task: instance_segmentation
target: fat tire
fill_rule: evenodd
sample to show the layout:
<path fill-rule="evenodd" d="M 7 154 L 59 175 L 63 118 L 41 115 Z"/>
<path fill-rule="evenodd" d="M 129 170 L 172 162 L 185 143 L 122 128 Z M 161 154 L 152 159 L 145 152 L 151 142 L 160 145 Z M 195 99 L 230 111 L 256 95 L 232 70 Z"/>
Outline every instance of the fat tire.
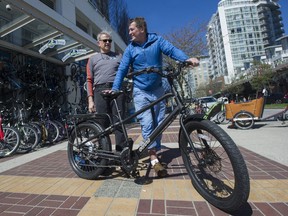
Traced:
<path fill-rule="evenodd" d="M 88 138 L 94 136 L 103 130 L 101 126 L 96 123 L 84 122 L 76 126 L 71 132 L 69 138 L 67 151 L 68 155 L 68 159 L 71 166 L 74 172 L 81 178 L 90 180 L 94 180 L 98 178 L 104 171 L 106 167 L 98 167 L 101 166 L 106 166 L 108 163 L 108 159 L 98 158 L 95 156 L 91 157 L 91 155 L 95 155 L 96 150 L 100 150 L 111 151 L 111 142 L 109 136 L 106 137 L 102 137 L 97 140 L 91 140 L 95 144 L 93 152 L 95 154 L 89 154 L 89 148 L 83 144 Z M 77 139 L 79 143 L 77 146 Z M 75 134 L 77 130 L 77 135 Z"/>
<path fill-rule="evenodd" d="M 216 207 L 226 212 L 231 213 L 235 212 L 242 206 L 247 203 L 250 191 L 250 185 L 248 171 L 244 160 L 239 150 L 234 142 L 225 131 L 213 122 L 206 120 L 194 120 L 185 123 L 185 128 L 192 141 L 195 148 L 195 154 L 194 153 L 188 142 L 183 129 L 181 129 L 180 134 L 179 145 L 184 164 L 191 179 L 193 185 L 200 195 L 204 197 L 207 201 Z M 201 163 L 194 157 L 197 153 L 199 157 L 203 159 Z M 203 148 L 205 141 L 209 146 L 209 148 Z M 216 160 L 212 163 L 212 162 L 216 157 Z"/>

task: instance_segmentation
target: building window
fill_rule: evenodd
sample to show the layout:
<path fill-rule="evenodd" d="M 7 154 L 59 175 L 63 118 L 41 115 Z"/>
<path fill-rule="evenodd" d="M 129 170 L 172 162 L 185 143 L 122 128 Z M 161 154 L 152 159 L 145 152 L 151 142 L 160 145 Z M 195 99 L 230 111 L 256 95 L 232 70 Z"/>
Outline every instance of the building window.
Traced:
<path fill-rule="evenodd" d="M 50 8 L 54 10 L 55 10 L 55 0 L 40 0 L 40 2 L 41 2 Z"/>
<path fill-rule="evenodd" d="M 78 21 L 76 21 L 76 26 L 83 30 L 83 31 L 87 33 L 87 27 L 83 24 Z"/>

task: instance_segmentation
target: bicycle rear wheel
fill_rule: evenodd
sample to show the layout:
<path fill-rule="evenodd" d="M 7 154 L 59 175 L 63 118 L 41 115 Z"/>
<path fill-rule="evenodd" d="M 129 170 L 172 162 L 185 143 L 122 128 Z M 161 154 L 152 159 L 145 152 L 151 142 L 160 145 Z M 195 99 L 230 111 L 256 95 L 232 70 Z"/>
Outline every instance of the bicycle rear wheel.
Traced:
<path fill-rule="evenodd" d="M 50 120 L 48 120 L 44 122 L 45 127 L 47 131 L 46 143 L 44 144 L 55 144 L 58 139 L 59 135 L 59 129 L 57 125 L 57 124 Z"/>
<path fill-rule="evenodd" d="M 3 127 L 4 136 L 3 140 L 0 140 L 0 157 L 6 157 L 11 155 L 16 152 L 18 147 L 19 147 L 20 141 L 20 137 L 19 133 L 16 128 L 10 127 Z"/>
<path fill-rule="evenodd" d="M 188 142 L 183 129 L 181 131 L 179 145 L 185 166 L 195 188 L 206 200 L 216 207 L 230 213 L 235 211 L 247 202 L 250 190 L 249 175 L 243 158 L 239 150 L 234 142 L 225 131 L 213 122 L 206 120 L 202 120 L 200 121 L 189 121 L 185 123 L 185 128 L 192 142 L 192 145 Z"/>
<path fill-rule="evenodd" d="M 102 174 L 109 160 L 98 157 L 95 153 L 100 150 L 111 151 L 111 142 L 109 137 L 104 137 L 92 139 L 91 141 L 86 142 L 89 138 L 93 137 L 101 132 L 103 128 L 99 124 L 95 123 L 91 123 L 83 122 L 73 129 L 71 133 L 69 138 L 67 150 L 68 158 L 70 164 L 73 170 L 79 177 L 90 180 L 99 178 L 97 177 Z"/>
<path fill-rule="evenodd" d="M 254 118 L 253 114 L 250 113 L 246 111 L 241 111 L 237 113 L 236 113 L 234 117 L 234 121 L 235 125 L 237 128 L 245 130 L 248 129 L 252 128 L 254 124 Z"/>
<path fill-rule="evenodd" d="M 62 122 L 55 120 L 52 121 L 57 125 L 57 126 L 59 130 L 59 134 L 57 140 L 57 142 L 62 141 L 65 137 L 66 139 L 66 132 L 64 124 Z"/>

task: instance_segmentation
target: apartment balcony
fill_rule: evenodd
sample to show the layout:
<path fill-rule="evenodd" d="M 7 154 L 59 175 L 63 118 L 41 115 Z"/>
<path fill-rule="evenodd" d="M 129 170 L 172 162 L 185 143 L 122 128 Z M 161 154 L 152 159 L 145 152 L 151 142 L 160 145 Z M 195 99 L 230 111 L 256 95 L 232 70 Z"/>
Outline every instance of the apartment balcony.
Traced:
<path fill-rule="evenodd" d="M 262 35 L 263 39 L 265 39 L 269 38 L 269 34 L 267 33 L 263 33 Z"/>
<path fill-rule="evenodd" d="M 266 17 L 264 13 L 262 13 L 258 16 L 260 20 L 267 18 Z"/>
<path fill-rule="evenodd" d="M 267 32 L 271 30 L 265 26 L 266 27 L 262 27 L 261 30 L 263 32 Z"/>

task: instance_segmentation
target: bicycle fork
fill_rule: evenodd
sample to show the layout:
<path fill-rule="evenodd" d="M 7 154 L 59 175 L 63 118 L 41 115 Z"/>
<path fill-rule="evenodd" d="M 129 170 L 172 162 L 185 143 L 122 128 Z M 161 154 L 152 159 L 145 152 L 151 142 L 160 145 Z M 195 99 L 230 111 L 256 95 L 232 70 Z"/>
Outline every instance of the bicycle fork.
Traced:
<path fill-rule="evenodd" d="M 196 152 L 197 151 L 194 146 L 193 142 L 190 137 L 188 133 L 187 132 L 186 128 L 185 128 L 183 116 L 181 116 L 180 119 L 180 125 L 181 129 L 184 133 L 187 141 L 192 150 L 194 155 L 195 155 L 195 157 L 200 163 L 202 166 L 203 161 Z M 201 138 L 201 137 L 200 135 L 201 141 L 202 139 L 205 144 L 205 146 L 207 146 L 206 141 L 205 139 Z M 197 133 L 201 133 L 202 134 L 200 130 L 197 130 Z M 181 149 L 183 150 L 187 152 L 187 150 L 185 149 Z"/>

